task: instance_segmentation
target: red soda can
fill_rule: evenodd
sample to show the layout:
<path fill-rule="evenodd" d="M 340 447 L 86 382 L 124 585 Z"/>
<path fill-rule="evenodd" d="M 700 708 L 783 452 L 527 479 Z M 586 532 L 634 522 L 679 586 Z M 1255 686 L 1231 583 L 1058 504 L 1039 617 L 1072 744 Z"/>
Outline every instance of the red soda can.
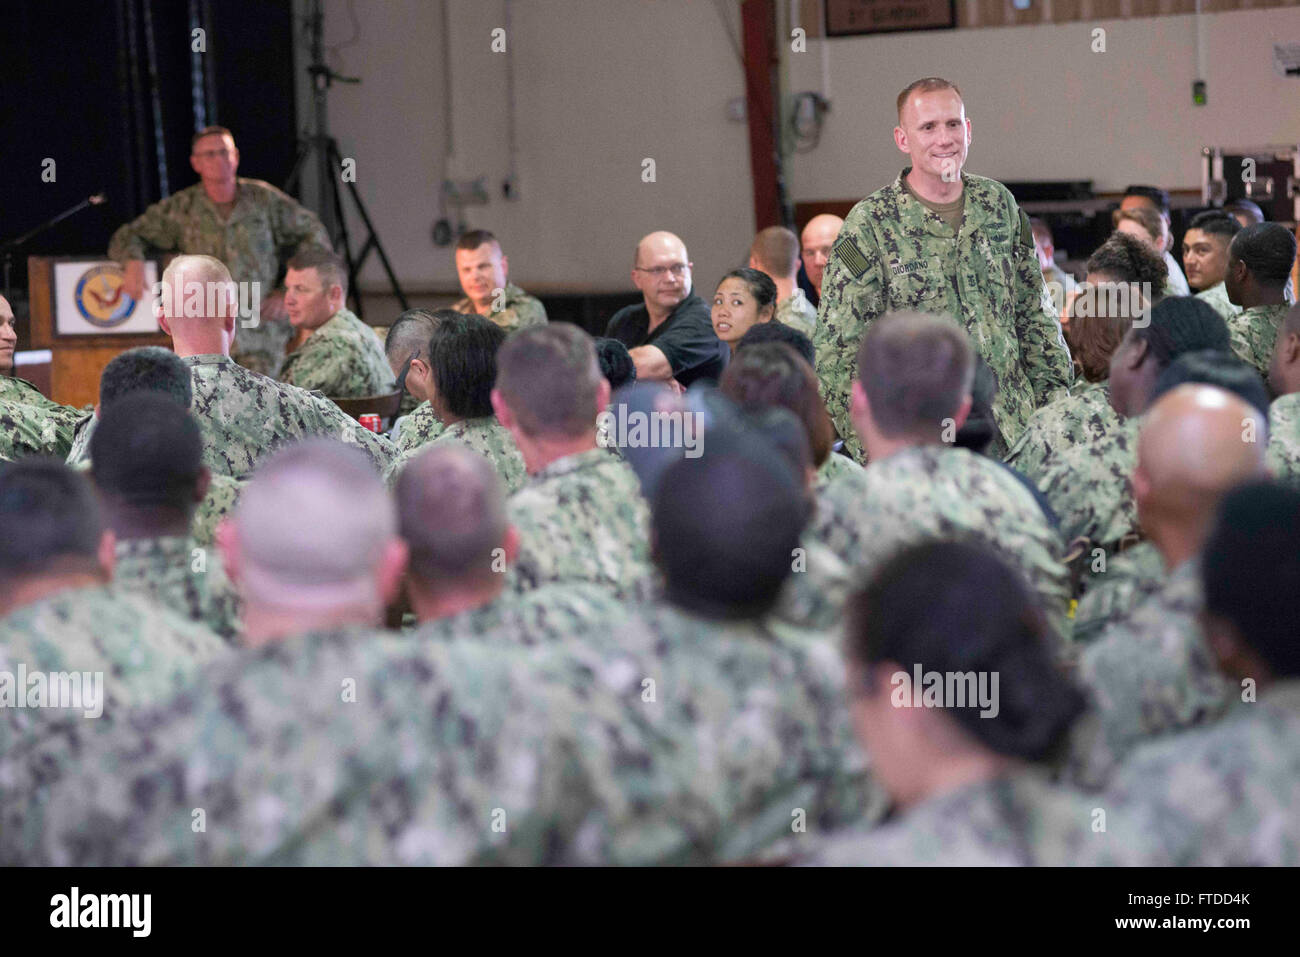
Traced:
<path fill-rule="evenodd" d="M 361 426 L 368 429 L 373 432 L 379 433 L 381 421 L 379 414 L 370 413 L 360 415 L 358 420 Z"/>

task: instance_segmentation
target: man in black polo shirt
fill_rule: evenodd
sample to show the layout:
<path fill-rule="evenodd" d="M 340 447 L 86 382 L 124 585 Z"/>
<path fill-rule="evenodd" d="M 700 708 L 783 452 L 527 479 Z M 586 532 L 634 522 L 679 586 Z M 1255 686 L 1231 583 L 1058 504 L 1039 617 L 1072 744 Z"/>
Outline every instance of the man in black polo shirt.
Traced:
<path fill-rule="evenodd" d="M 691 266 L 684 243 L 674 234 L 661 231 L 649 234 L 638 243 L 631 280 L 644 297 L 643 303 L 622 308 L 610 320 L 605 335 L 621 342 L 628 348 L 636 368 L 637 380 L 675 381 L 685 388 L 698 381 L 717 381 L 729 357 L 729 348 L 715 336 L 711 323 L 709 305 L 692 292 Z"/>

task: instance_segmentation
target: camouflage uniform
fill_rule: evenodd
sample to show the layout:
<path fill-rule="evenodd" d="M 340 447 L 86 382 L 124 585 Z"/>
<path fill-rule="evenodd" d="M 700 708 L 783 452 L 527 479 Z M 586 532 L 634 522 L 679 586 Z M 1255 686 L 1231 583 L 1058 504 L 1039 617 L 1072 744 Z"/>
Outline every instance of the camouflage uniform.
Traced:
<path fill-rule="evenodd" d="M 89 449 L 90 441 L 97 423 L 98 415 L 94 412 L 89 412 L 80 416 L 74 424 L 71 443 L 65 461 L 71 466 L 77 466 L 88 465 L 90 461 Z"/>
<path fill-rule="evenodd" d="M 1147 739 L 1217 719 L 1228 705 L 1231 688 L 1218 672 L 1196 617 L 1204 604 L 1199 575 L 1199 562 L 1193 558 L 1172 571 L 1160 590 L 1081 652 L 1079 679 L 1091 693 L 1096 711 L 1081 722 L 1070 754 L 1070 771 L 1074 780 L 1084 787 L 1100 787 L 1134 747 Z"/>
<path fill-rule="evenodd" d="M 615 784 L 624 801 L 608 800 L 606 826 L 616 837 L 609 860 L 626 864 L 735 862 L 787 855 L 822 831 L 882 817 L 886 799 L 870 778 L 866 759 L 851 732 L 846 708 L 843 664 L 834 642 L 822 636 L 772 628 L 767 622 L 711 620 L 658 601 L 616 627 L 604 629 L 598 641 L 573 642 L 544 648 L 541 660 L 572 683 L 576 694 L 607 694 L 620 704 L 625 723 L 643 738 L 662 741 L 677 791 L 664 793 L 664 782 L 627 761 L 616 770 Z"/>
<path fill-rule="evenodd" d="M 1224 281 L 1195 294 L 1197 298 L 1206 302 L 1214 308 L 1224 319 L 1231 330 L 1233 320 L 1242 312 L 1241 308 L 1231 303 L 1228 297 Z"/>
<path fill-rule="evenodd" d="M 1062 866 L 1071 865 L 1082 846 L 1098 837 L 1092 830 L 1094 799 L 1050 784 L 1042 771 L 1031 767 L 928 797 L 899 818 L 874 829 L 854 828 L 827 836 L 819 842 L 815 853 L 800 863 L 818 866 Z"/>
<path fill-rule="evenodd" d="M 149 207 L 141 216 L 117 229 L 110 241 L 107 255 L 121 264 L 130 259 L 143 259 L 155 253 L 209 254 L 224 263 L 237 283 L 260 282 L 261 297 L 271 295 L 281 274 L 281 265 L 297 253 L 315 247 L 331 250 L 331 242 L 318 217 L 286 194 L 262 180 L 237 178 L 236 206 L 224 220 L 199 182 Z M 240 362 L 265 375 L 274 376 L 279 369 L 292 331 L 287 320 L 261 321 L 255 328 L 239 325 L 233 350 Z"/>
<path fill-rule="evenodd" d="M 473 642 L 417 642 L 350 628 L 289 638 L 214 666 L 186 693 L 147 713 L 115 723 L 85 722 L 59 747 L 11 764 L 0 780 L 0 860 L 6 863 L 355 865 L 574 864 L 656 860 L 662 853 L 635 826 L 640 818 L 657 813 L 682 786 L 658 769 L 666 760 L 643 739 L 613 697 L 589 685 L 580 699 L 561 682 L 544 680 L 532 649 L 510 649 Z M 641 807 L 623 794 L 631 778 L 649 804 Z M 195 809 L 203 811 L 203 829 L 195 827 Z"/>
<path fill-rule="evenodd" d="M 519 287 L 508 281 L 504 289 L 504 295 L 501 309 L 495 309 L 486 315 L 487 318 L 506 330 L 511 331 L 547 323 L 546 312 L 540 300 L 527 294 Z M 476 311 L 472 302 L 467 296 L 453 304 L 451 308 L 460 313 L 473 315 Z"/>
<path fill-rule="evenodd" d="M 627 617 L 628 607 L 599 585 L 577 584 L 548 584 L 522 594 L 504 590 L 493 600 L 479 607 L 448 617 L 421 623 L 403 634 L 416 639 L 439 642 L 480 641 L 503 647 L 515 647 L 570 643 L 596 636 L 605 641 L 610 630 Z"/>
<path fill-rule="evenodd" d="M 1300 392 L 1278 397 L 1269 407 L 1269 442 L 1266 452 L 1266 463 L 1270 472 L 1281 481 L 1293 485 L 1300 485 Z"/>
<path fill-rule="evenodd" d="M 1043 477 L 1046 464 L 1054 454 L 1066 448 L 1093 443 L 1120 427 L 1122 420 L 1109 403 L 1109 381 L 1085 384 L 1071 395 L 1060 398 L 1036 410 L 1030 418 L 1025 430 L 1005 457 L 1005 462 L 1036 483 Z"/>
<path fill-rule="evenodd" d="M 606 449 L 597 448 L 560 458 L 536 473 L 508 500 L 508 517 L 520 534 L 520 551 L 511 577 L 513 587 L 523 591 L 550 582 L 586 582 L 605 586 L 622 598 L 644 597 L 654 580 L 648 547 L 649 509 L 642 496 L 636 474 L 626 462 L 611 455 Z"/>
<path fill-rule="evenodd" d="M 373 329 L 344 307 L 321 326 L 310 333 L 302 345 L 286 357 L 278 378 L 284 382 L 304 389 L 318 391 L 331 398 L 361 398 L 388 394 L 395 390 L 394 378 L 381 344 Z"/>
<path fill-rule="evenodd" d="M 394 442 L 395 449 L 398 455 L 407 453 L 431 441 L 443 432 L 445 426 L 435 413 L 430 402 L 426 400 L 418 405 L 403 421 Z"/>
<path fill-rule="evenodd" d="M 801 554 L 792 557 L 793 570 L 782 587 L 777 605 L 772 614 L 773 620 L 811 631 L 829 632 L 838 629 L 842 622 L 843 610 L 851 588 L 853 576 L 847 564 L 824 544 L 807 536 L 800 544 Z"/>
<path fill-rule="evenodd" d="M 523 459 L 510 433 L 492 416 L 460 420 L 452 424 L 429 443 L 412 449 L 395 458 L 384 476 L 390 487 L 396 483 L 399 473 L 410 460 L 420 455 L 430 447 L 447 442 L 458 442 L 485 457 L 493 466 L 500 477 L 507 496 L 521 489 L 526 477 Z"/>
<path fill-rule="evenodd" d="M 1278 328 L 1290 307 L 1284 304 L 1249 307 L 1232 316 L 1225 317 L 1231 337 L 1231 349 L 1236 356 L 1252 366 L 1267 380 Z"/>
<path fill-rule="evenodd" d="M 817 311 L 808 300 L 802 289 L 797 286 L 791 295 L 777 303 L 774 317 L 775 321 L 795 329 L 809 337 L 813 336 L 817 320 Z"/>
<path fill-rule="evenodd" d="M 326 437 L 362 447 L 380 472 L 388 466 L 394 451 L 391 443 L 352 420 L 324 396 L 278 382 L 241 367 L 224 355 L 198 355 L 181 358 L 192 370 L 193 401 L 191 409 L 202 431 L 205 464 L 215 473 L 246 480 L 261 459 L 277 447 L 308 437 Z"/>
<path fill-rule="evenodd" d="M 1215 724 L 1139 748 L 1117 775 L 1107 793 L 1107 800 L 1117 805 L 1110 819 L 1129 818 L 1146 839 L 1146 853 L 1139 863 L 1166 866 L 1300 866 L 1300 752 L 1300 681 L 1291 679 L 1263 689 L 1257 701 L 1234 703 L 1224 718 Z M 1132 850 L 1120 844 L 1106 848 L 1115 859 L 1088 860 L 1084 863 L 1130 863 Z"/>
<path fill-rule="evenodd" d="M 1154 544 L 1144 541 L 1109 559 L 1102 570 L 1091 576 L 1088 588 L 1076 606 L 1073 627 L 1073 640 L 1078 643 L 1087 643 L 1100 636 L 1107 627 L 1122 619 L 1158 590 L 1165 581 L 1164 561 Z M 1086 556 L 1085 560 L 1091 567 L 1092 557 Z"/>
<path fill-rule="evenodd" d="M 193 517 L 191 533 L 196 545 L 203 547 L 214 545 L 216 528 L 222 519 L 231 514 L 238 502 L 239 495 L 246 483 L 217 473 L 212 473 L 207 494 L 196 510 Z"/>
<path fill-rule="evenodd" d="M 849 472 L 860 473 L 864 468 L 851 458 L 833 451 L 817 472 L 814 482 L 814 490 L 819 494 L 832 484 L 839 476 Z"/>
<path fill-rule="evenodd" d="M 219 554 L 213 549 L 201 547 L 189 536 L 166 536 L 146 539 L 118 539 L 115 548 L 114 584 L 118 589 L 138 594 L 190 620 L 202 623 L 215 633 L 233 644 L 237 641 L 240 631 L 238 598 L 224 573 Z"/>
<path fill-rule="evenodd" d="M 1059 519 L 1061 532 L 1067 543 L 1085 537 L 1091 547 L 1103 548 L 1108 566 L 1123 545 L 1140 535 L 1136 506 L 1129 482 L 1137 463 L 1137 442 L 1140 420 L 1135 417 L 1123 420 L 1118 428 L 1087 444 L 1071 446 L 1055 453 L 1044 469 L 1037 483 Z"/>
<path fill-rule="evenodd" d="M 78 420 L 83 414 L 82 410 L 52 402 L 37 389 L 22 379 L 0 375 L 0 460 L 15 460 L 26 455 L 42 455 L 62 458 L 66 456 L 73 440 L 73 431 Z"/>
<path fill-rule="evenodd" d="M 1037 594 L 1060 642 L 1069 639 L 1065 617 L 1071 589 L 1062 559 L 1064 547 L 1031 494 L 1008 470 L 965 449 L 935 445 L 909 448 L 868 466 L 861 474 L 845 474 L 822 494 L 822 501 L 806 536 L 828 545 L 852 571 L 856 584 L 862 583 L 901 547 L 932 538 L 972 538 L 982 542 L 1019 568 Z"/>
<path fill-rule="evenodd" d="M 903 182 L 909 167 L 892 184 L 865 198 L 850 212 L 834 246 L 824 275 L 816 334 L 817 370 L 828 410 L 852 457 L 863 462 L 863 452 L 849 417 L 850 384 L 857 374 L 855 354 L 872 322 L 887 310 L 907 309 L 943 314 L 965 325 L 975 350 L 989 363 L 1000 386 L 992 405 L 1003 451 L 1018 438 L 1034 408 L 1052 400 L 1070 384 L 1071 363 L 1036 257 L 1028 220 L 1004 186 L 992 180 L 963 173 L 964 221 L 955 241 L 950 228 L 909 193 Z"/>

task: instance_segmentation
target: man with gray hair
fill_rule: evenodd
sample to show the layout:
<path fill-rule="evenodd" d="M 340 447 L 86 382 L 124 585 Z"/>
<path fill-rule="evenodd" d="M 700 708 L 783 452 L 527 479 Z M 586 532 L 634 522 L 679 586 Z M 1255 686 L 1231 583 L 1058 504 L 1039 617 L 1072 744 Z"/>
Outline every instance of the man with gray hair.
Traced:
<path fill-rule="evenodd" d="M 863 472 L 848 472 L 824 491 L 810 534 L 828 546 L 864 580 L 902 547 L 924 539 L 973 539 L 984 543 L 1012 561 L 1038 595 L 1061 648 L 1068 639 L 1066 611 L 1070 596 L 1061 542 L 1029 489 L 1001 464 L 953 444 L 970 411 L 975 356 L 965 332 L 945 317 L 916 313 L 890 313 L 869 326 L 855 359 L 859 376 L 851 387 L 851 413 L 870 462 Z"/>
<path fill-rule="evenodd" d="M 395 489 L 401 533 L 409 551 L 407 594 L 420 626 L 413 634 L 420 639 L 443 641 L 462 638 L 512 646 L 571 640 L 590 628 L 606 629 L 625 614 L 621 603 L 603 587 L 579 583 L 551 583 L 520 595 L 506 588 L 507 570 L 519 554 L 519 533 L 509 522 L 501 478 L 486 458 L 459 444 L 440 444 L 418 454 L 401 473 Z"/>
<path fill-rule="evenodd" d="M 523 591 L 550 582 L 584 582 L 604 586 L 625 599 L 644 594 L 654 580 L 647 547 L 648 509 L 631 466 L 596 443 L 596 418 L 608 405 L 610 388 L 600 371 L 591 337 L 574 325 L 557 323 L 518 331 L 502 345 L 497 357 L 498 374 L 491 398 L 498 420 L 513 435 L 531 479 L 509 501 L 508 515 L 521 534 L 514 583 Z"/>
<path fill-rule="evenodd" d="M 412 309 L 401 313 L 388 329 L 384 342 L 386 358 L 396 381 L 396 389 L 403 394 L 401 409 L 402 417 L 393 439 L 397 454 L 401 455 L 436 438 L 445 429 L 431 405 L 433 384 L 428 345 L 437 323 L 446 317 L 458 315 L 455 310 L 436 310 Z"/>
<path fill-rule="evenodd" d="M 375 628 L 382 623 L 385 606 L 396 596 L 406 564 L 406 547 L 397 536 L 395 508 L 382 483 L 360 451 L 330 440 L 311 439 L 281 450 L 267 460 L 245 490 L 232 517 L 218 529 L 218 542 L 227 571 L 244 601 L 244 643 L 253 647 L 296 634 L 351 625 Z"/>
<path fill-rule="evenodd" d="M 236 335 L 235 289 L 227 268 L 211 256 L 177 256 L 164 272 L 159 321 L 163 331 L 172 337 L 174 350 L 191 368 L 193 392 L 192 410 L 201 427 L 204 443 L 204 463 L 215 473 L 246 479 L 266 453 L 288 442 L 311 436 L 333 438 L 362 447 L 378 471 L 387 466 L 394 453 L 391 442 L 354 422 L 324 396 L 270 379 L 235 364 L 229 354 Z"/>

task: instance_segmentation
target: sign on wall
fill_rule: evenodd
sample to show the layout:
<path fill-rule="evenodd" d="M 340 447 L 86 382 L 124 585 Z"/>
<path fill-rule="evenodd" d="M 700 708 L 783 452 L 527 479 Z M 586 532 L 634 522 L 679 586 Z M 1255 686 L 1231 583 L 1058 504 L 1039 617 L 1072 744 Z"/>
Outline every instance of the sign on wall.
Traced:
<path fill-rule="evenodd" d="M 840 36 L 901 31 L 956 28 L 955 0 L 826 0 L 826 31 L 829 36 Z"/>
<path fill-rule="evenodd" d="M 124 289 L 125 274 L 121 266 L 109 260 L 58 261 L 54 265 L 55 335 L 150 334 L 160 332 L 154 309 L 154 298 L 150 294 L 158 275 L 157 264 L 148 260 L 145 265 L 145 293 L 141 300 L 132 299 Z"/>

